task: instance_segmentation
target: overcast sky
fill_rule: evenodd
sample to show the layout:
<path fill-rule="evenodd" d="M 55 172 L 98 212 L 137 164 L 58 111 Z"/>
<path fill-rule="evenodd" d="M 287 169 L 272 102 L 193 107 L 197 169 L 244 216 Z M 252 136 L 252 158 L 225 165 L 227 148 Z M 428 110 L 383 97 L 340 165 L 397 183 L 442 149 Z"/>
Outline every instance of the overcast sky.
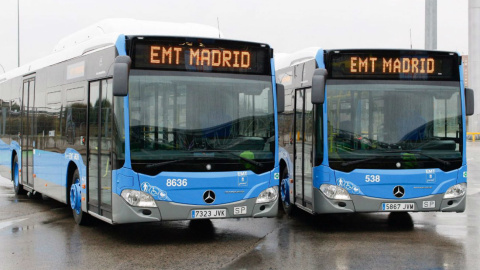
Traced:
<path fill-rule="evenodd" d="M 269 43 L 277 52 L 290 53 L 307 47 L 318 46 L 325 48 L 410 48 L 410 40 L 414 48 L 424 49 L 424 20 L 425 2 L 421 0 L 240 0 L 94 0 L 20 0 L 20 46 L 21 64 L 25 64 L 51 53 L 56 43 L 63 37 L 103 19 L 110 18 L 128 18 L 174 22 L 189 22 L 209 25 L 217 27 L 217 16 L 220 22 L 220 29 L 226 38 Z M 438 0 L 438 49 L 457 51 L 463 54 L 468 54 L 468 0 Z M 7 71 L 17 67 L 17 0 L 0 0 L 0 63 Z"/>

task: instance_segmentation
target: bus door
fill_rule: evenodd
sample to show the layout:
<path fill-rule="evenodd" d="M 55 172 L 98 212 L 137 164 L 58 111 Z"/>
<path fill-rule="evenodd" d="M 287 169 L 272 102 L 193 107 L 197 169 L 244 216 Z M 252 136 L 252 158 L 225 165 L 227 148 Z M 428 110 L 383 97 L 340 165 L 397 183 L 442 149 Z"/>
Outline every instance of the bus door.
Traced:
<path fill-rule="evenodd" d="M 34 184 L 33 171 L 33 150 L 35 147 L 36 126 L 35 119 L 35 110 L 34 106 L 35 102 L 35 77 L 26 79 L 23 81 L 22 96 L 22 112 L 21 117 L 22 121 L 21 134 L 21 159 L 22 157 L 21 180 L 22 184 L 26 185 L 32 188 Z"/>
<path fill-rule="evenodd" d="M 112 83 L 111 79 L 97 81 L 90 82 L 89 87 L 89 96 L 87 148 L 88 161 L 87 162 L 88 171 L 87 175 L 88 181 L 88 210 L 97 214 L 112 219 L 112 178 L 111 174 L 112 133 L 112 115 L 113 104 Z"/>
<path fill-rule="evenodd" d="M 314 128 L 313 115 L 313 105 L 311 101 L 311 88 L 302 88 L 295 91 L 295 125 L 294 164 L 295 186 L 295 195 L 297 203 L 305 207 L 312 208 L 313 204 L 312 188 L 313 184 L 312 170 L 313 158 L 313 132 Z"/>

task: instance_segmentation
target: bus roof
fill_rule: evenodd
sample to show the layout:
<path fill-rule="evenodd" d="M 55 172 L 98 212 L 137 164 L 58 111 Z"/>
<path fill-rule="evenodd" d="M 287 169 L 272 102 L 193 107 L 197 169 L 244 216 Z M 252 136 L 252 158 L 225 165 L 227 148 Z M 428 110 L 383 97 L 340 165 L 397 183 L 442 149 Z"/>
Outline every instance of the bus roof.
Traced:
<path fill-rule="evenodd" d="M 317 53 L 322 48 L 318 47 L 309 47 L 293 53 L 279 53 L 275 55 L 275 69 L 277 70 L 292 66 L 309 60 L 314 59 Z"/>
<path fill-rule="evenodd" d="M 120 35 L 171 36 L 210 38 L 219 38 L 221 33 L 216 28 L 205 25 L 190 23 L 175 23 L 129 19 L 106 19 L 92 25 L 76 32 L 60 40 L 54 48 L 53 53 L 47 56 L 0 75 L 0 83 L 15 77 L 25 74 L 31 73 L 42 68 L 87 54 L 94 51 L 108 47 L 114 46 L 117 40 Z"/>

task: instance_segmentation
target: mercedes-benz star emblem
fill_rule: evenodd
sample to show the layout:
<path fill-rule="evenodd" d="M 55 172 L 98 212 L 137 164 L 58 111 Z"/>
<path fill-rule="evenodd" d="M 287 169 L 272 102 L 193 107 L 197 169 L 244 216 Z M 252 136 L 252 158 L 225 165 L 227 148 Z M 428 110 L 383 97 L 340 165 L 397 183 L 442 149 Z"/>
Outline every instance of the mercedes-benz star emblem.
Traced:
<path fill-rule="evenodd" d="M 209 190 L 208 190 L 204 192 L 203 196 L 203 200 L 208 204 L 210 204 L 214 202 L 215 200 L 215 193 L 213 191 Z"/>
<path fill-rule="evenodd" d="M 395 197 L 400 198 L 404 196 L 405 192 L 404 188 L 401 186 L 396 186 L 395 188 L 394 186 L 393 193 Z"/>

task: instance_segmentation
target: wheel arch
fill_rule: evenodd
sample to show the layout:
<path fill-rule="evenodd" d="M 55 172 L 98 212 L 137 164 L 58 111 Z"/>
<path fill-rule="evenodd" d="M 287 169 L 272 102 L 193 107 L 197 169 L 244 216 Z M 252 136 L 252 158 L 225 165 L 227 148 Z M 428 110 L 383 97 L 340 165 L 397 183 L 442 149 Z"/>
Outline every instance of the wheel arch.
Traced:
<path fill-rule="evenodd" d="M 71 160 L 68 164 L 66 174 L 66 182 L 65 180 L 66 186 L 66 193 L 65 193 L 67 205 L 70 205 L 70 187 L 72 183 L 73 179 L 72 180 L 75 170 L 78 170 L 78 168 L 76 164 L 72 161 Z M 80 171 L 79 172 L 80 174 Z"/>
<path fill-rule="evenodd" d="M 287 168 L 289 179 L 293 178 L 293 164 L 290 158 L 290 154 L 288 152 L 285 148 L 279 147 L 279 157 L 280 173 L 282 173 L 284 168 Z"/>
<path fill-rule="evenodd" d="M 13 170 L 15 156 L 19 157 L 18 156 L 17 152 L 16 150 L 12 150 L 11 158 L 11 162 L 10 165 L 11 171 L 10 176 L 12 181 L 14 181 L 14 176 L 13 176 L 15 172 Z"/>
<path fill-rule="evenodd" d="M 284 159 L 280 159 L 279 166 L 280 164 L 280 174 L 282 173 L 285 168 L 287 168 L 287 164 L 285 160 Z"/>

